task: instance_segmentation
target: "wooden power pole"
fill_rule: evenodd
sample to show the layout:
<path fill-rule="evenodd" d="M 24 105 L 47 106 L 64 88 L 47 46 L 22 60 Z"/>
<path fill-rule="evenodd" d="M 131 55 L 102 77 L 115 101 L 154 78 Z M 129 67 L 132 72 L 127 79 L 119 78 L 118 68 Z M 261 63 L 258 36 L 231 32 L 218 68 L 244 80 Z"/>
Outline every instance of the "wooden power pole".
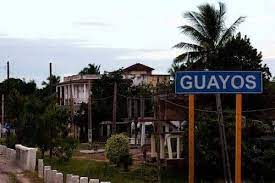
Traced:
<path fill-rule="evenodd" d="M 50 61 L 49 66 L 49 81 L 50 91 L 51 96 L 53 92 L 52 79 L 52 64 Z"/>
<path fill-rule="evenodd" d="M 7 63 L 7 79 L 11 78 L 10 77 L 10 71 L 9 60 Z"/>
<path fill-rule="evenodd" d="M 49 65 L 50 77 L 52 77 L 52 63 L 50 61 Z"/>
<path fill-rule="evenodd" d="M 88 142 L 91 143 L 92 143 L 92 101 L 91 88 L 91 84 L 89 80 L 88 85 L 88 97 L 89 95 L 88 100 Z"/>
<path fill-rule="evenodd" d="M 0 133 L 0 137 L 2 137 L 2 130 L 4 123 L 4 117 L 5 113 L 4 108 L 4 94 L 2 94 L 2 98 L 1 109 L 2 113 L 1 111 L 1 118 Z"/>
<path fill-rule="evenodd" d="M 117 82 L 115 82 L 114 85 L 114 91 L 113 102 L 113 106 L 112 121 L 112 132 L 113 134 L 116 133 L 116 120 L 117 104 Z"/>

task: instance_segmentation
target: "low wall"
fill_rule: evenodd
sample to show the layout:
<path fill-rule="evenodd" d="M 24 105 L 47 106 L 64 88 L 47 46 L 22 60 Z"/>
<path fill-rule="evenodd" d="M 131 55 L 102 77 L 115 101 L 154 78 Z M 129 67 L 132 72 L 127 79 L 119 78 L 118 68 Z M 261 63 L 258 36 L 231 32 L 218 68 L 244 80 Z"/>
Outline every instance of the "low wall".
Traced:
<path fill-rule="evenodd" d="M 38 159 L 38 173 L 39 177 L 42 177 L 44 181 L 44 183 L 101 183 L 112 183 L 108 181 L 103 182 L 98 179 L 90 179 L 87 177 L 79 177 L 78 175 L 68 174 L 65 176 L 60 172 L 51 168 L 51 166 L 44 166 L 43 159 Z"/>
<path fill-rule="evenodd" d="M 4 145 L 0 145 L 0 154 L 4 155 L 7 160 L 14 161 L 16 160 L 16 151 L 14 149 L 8 148 Z"/>
<path fill-rule="evenodd" d="M 20 144 L 16 144 L 15 146 L 16 152 L 16 162 L 20 168 L 22 168 L 24 170 L 35 171 L 36 163 L 36 153 L 37 149 L 35 148 L 29 148 Z"/>
<path fill-rule="evenodd" d="M 0 154 L 4 155 L 7 160 L 14 161 L 18 166 L 24 170 L 35 171 L 36 165 L 36 155 L 37 149 L 35 148 L 29 148 L 25 146 L 18 144 L 15 145 L 15 151 L 14 149 L 8 148 L 4 145 L 0 145 Z M 64 178 L 64 175 L 56 170 L 52 170 L 51 166 L 45 166 L 43 160 L 44 159 L 38 159 L 38 166 L 37 170 L 38 172 L 38 176 L 43 179 L 45 183 L 112 183 L 108 181 L 103 182 L 98 179 L 90 179 L 87 177 L 80 177 L 77 175 L 67 174 Z"/>

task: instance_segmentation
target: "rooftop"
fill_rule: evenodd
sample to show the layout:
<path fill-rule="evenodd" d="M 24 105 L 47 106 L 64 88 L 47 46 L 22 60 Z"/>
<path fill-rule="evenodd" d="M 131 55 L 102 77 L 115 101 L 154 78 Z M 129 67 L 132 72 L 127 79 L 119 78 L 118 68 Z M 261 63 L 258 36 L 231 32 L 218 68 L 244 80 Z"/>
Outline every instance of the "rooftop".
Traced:
<path fill-rule="evenodd" d="M 125 72 L 138 71 L 145 71 L 150 72 L 154 70 L 154 69 L 150 67 L 140 63 L 136 63 L 136 64 L 130 66 L 122 70 Z"/>

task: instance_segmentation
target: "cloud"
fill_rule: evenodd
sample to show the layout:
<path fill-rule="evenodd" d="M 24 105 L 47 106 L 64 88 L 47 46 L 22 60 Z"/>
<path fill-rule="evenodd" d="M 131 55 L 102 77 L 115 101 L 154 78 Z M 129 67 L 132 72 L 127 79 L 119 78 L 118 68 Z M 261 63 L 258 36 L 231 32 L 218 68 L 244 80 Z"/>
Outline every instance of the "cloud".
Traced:
<path fill-rule="evenodd" d="M 92 21 L 84 21 L 82 22 L 75 22 L 72 24 L 80 26 L 85 26 L 100 27 L 108 27 L 112 26 L 112 24 L 104 23 L 106 22 Z"/>
<path fill-rule="evenodd" d="M 172 49 L 162 50 L 158 49 L 154 50 L 150 49 L 148 50 L 138 50 L 129 54 L 125 55 L 122 55 L 116 58 L 116 59 L 121 60 L 138 59 L 143 59 L 148 60 L 146 59 L 153 60 L 165 60 L 163 59 L 172 60 L 179 54 L 179 51 L 174 49 Z"/>
<path fill-rule="evenodd" d="M 264 57 L 263 59 L 263 63 L 267 65 L 269 68 L 273 78 L 274 75 L 275 77 L 275 56 L 271 56 L 267 57 Z"/>
<path fill-rule="evenodd" d="M 0 33 L 0 37 L 7 37 L 9 35 L 2 33 Z"/>
<path fill-rule="evenodd" d="M 34 79 L 39 86 L 49 75 L 49 62 L 53 62 L 53 73 L 62 77 L 68 74 L 76 74 L 84 67 L 88 65 L 88 63 L 94 63 L 100 65 L 102 70 L 111 71 L 122 67 L 126 67 L 137 62 L 142 63 L 154 68 L 156 73 L 166 73 L 171 63 L 171 59 L 166 54 L 166 50 L 145 50 L 121 48 L 95 47 L 84 47 L 80 44 L 83 40 L 47 39 L 23 39 L 1 38 L 0 36 L 0 56 L 1 60 L 0 63 L 0 80 L 5 79 L 5 70 L 1 68 L 1 66 L 5 66 L 6 61 L 10 61 L 10 71 L 11 77 L 24 78 L 30 80 Z M 121 59 L 126 55 L 131 55 L 132 57 Z M 145 54 L 148 56 L 141 57 Z"/>

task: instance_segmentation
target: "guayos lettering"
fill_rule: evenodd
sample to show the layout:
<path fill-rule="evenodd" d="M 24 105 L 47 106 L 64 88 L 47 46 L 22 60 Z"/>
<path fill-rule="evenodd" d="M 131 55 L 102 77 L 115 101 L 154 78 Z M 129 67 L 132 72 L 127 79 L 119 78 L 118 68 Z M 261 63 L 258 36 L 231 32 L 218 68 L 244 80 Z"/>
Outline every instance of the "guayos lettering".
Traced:
<path fill-rule="evenodd" d="M 193 88 L 202 90 L 203 89 L 227 89 L 228 87 L 232 87 L 232 88 L 237 90 L 246 87 L 244 88 L 251 89 L 255 89 L 256 87 L 256 77 L 252 75 L 243 76 L 239 75 L 232 75 L 234 76 L 226 75 L 213 75 L 209 77 L 207 77 L 204 75 L 196 75 L 192 77 L 189 75 L 184 75 L 180 80 L 180 84 L 183 89 L 191 89 Z"/>

